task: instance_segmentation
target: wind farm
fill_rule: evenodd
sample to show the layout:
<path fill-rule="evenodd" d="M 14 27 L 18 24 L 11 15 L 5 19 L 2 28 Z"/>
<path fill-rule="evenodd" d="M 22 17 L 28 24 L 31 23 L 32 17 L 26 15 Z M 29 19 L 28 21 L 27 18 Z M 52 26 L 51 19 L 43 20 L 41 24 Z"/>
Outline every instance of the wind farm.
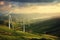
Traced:
<path fill-rule="evenodd" d="M 16 0 L 18 1 L 14 0 L 16 1 L 12 0 L 14 1 L 8 0 L 4 1 L 6 0 L 2 1 L 0 1 L 0 40 L 59 40 L 60 38 L 60 10 L 59 12 L 60 8 L 60 5 L 59 0 L 57 1 L 58 0 L 52 1 L 46 1 L 48 0 L 44 1 L 45 0 L 41 1 L 43 0 L 39 0 L 39 3 L 37 0 L 33 1 L 35 0 L 32 1 L 28 0 L 30 1 L 25 0 L 24 2 L 22 1 Z"/>

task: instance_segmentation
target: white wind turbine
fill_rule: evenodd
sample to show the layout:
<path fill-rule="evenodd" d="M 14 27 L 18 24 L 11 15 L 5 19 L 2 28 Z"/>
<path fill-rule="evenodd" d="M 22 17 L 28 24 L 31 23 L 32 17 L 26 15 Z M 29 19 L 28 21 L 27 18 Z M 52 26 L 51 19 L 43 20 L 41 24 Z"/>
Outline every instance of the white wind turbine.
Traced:
<path fill-rule="evenodd" d="M 12 19 L 10 14 L 12 13 L 10 10 L 10 8 L 13 6 L 11 4 L 7 5 L 8 7 L 7 9 L 7 6 L 5 11 L 6 13 L 5 12 L 6 15 L 4 16 L 9 15 L 9 30 L 11 28 L 11 24 L 10 26 L 11 22 L 10 20 Z M 0 5 L 5 5 L 5 3 L 6 2 L 2 1 L 1 0 Z M 3 13 L 4 13 L 4 12 L 3 11 Z M 7 13 L 9 14 L 6 14 Z"/>
<path fill-rule="evenodd" d="M 14 29 L 14 27 L 12 23 L 12 16 L 11 15 L 12 11 L 10 11 L 9 14 L 9 29 L 11 29 L 11 23 L 12 25 L 13 31 Z M 11 4 L 10 7 L 12 7 Z M 11 10 L 13 10 L 12 8 Z"/>
<path fill-rule="evenodd" d="M 8 20 L 9 24 L 8 22 L 9 28 L 10 29 L 11 29 L 12 17 L 11 15 L 12 11 L 10 11 L 13 10 L 12 7 L 12 5 L 7 6 L 10 8 L 11 8 L 11 10 L 9 9 L 7 11 L 8 14 L 7 14 L 9 17 L 9 22 Z M 14 26 L 12 24 L 12 26 L 14 30 Z"/>

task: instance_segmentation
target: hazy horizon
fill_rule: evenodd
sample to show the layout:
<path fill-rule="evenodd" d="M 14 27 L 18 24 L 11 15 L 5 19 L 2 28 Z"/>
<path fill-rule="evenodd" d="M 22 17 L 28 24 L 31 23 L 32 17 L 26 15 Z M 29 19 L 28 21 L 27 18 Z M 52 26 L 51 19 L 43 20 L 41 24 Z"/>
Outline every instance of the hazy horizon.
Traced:
<path fill-rule="evenodd" d="M 0 12 L 5 14 L 5 13 L 14 13 L 14 14 L 34 14 L 34 15 L 37 15 L 37 16 L 40 15 L 40 17 L 44 18 L 43 17 L 48 17 L 49 18 L 49 17 L 57 17 L 58 16 L 59 17 L 60 14 L 60 3 L 59 0 L 55 0 L 51 2 L 49 1 L 49 2 L 45 2 L 44 1 L 39 3 L 38 2 L 36 3 L 36 2 L 32 2 L 31 4 L 30 2 L 21 2 L 19 1 L 19 2 L 16 2 L 16 1 L 0 1 Z M 37 15 L 37 14 L 39 14 Z M 18 1 L 18 0 L 17 0 Z M 38 18 L 39 18 L 39 17 Z"/>

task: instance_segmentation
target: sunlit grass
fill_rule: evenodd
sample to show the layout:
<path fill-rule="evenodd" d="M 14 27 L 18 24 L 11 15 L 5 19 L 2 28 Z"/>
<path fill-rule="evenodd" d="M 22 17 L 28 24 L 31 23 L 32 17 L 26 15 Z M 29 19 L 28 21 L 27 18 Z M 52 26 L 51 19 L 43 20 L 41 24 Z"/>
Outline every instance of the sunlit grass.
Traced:
<path fill-rule="evenodd" d="M 58 38 L 56 36 L 46 35 L 48 34 L 43 34 L 37 35 L 39 34 L 33 34 L 26 32 L 19 31 L 10 29 L 7 28 L 9 27 L 4 26 L 0 26 L 0 39 L 3 40 L 28 40 L 34 38 L 39 39 L 44 38 L 54 40 Z"/>

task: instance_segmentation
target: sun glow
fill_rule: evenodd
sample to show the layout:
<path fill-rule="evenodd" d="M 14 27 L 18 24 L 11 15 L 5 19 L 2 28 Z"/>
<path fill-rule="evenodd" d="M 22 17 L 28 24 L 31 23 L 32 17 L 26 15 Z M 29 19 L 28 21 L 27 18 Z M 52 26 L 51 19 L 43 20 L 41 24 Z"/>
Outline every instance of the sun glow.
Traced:
<path fill-rule="evenodd" d="M 2 1 L 1 0 L 0 5 L 3 5 L 6 4 Z"/>
<path fill-rule="evenodd" d="M 48 5 L 40 6 L 42 5 L 38 6 L 34 6 L 22 8 L 14 8 L 14 10 L 11 10 L 15 13 L 60 13 L 60 5 L 56 6 L 58 5 Z"/>
<path fill-rule="evenodd" d="M 50 13 L 50 14 L 53 13 L 59 13 L 60 15 L 60 3 L 52 4 L 47 5 L 43 4 L 45 5 L 39 5 L 41 4 L 37 5 L 34 4 L 34 5 L 31 4 L 27 6 L 26 5 L 22 7 L 21 8 L 22 3 L 21 5 L 13 4 L 15 5 L 10 4 L 10 3 L 6 5 L 5 2 L 1 1 L 0 4 L 1 5 L 5 5 L 1 7 L 0 10 L 4 11 L 2 10 L 6 11 L 10 11 L 11 13 L 11 11 L 16 14 L 22 13 L 26 14 L 25 13 L 27 14 L 32 13 L 41 13 L 39 14 L 43 13 L 43 14 L 47 13 L 45 14 Z M 31 6 L 30 7 L 30 5 L 31 5 Z"/>

